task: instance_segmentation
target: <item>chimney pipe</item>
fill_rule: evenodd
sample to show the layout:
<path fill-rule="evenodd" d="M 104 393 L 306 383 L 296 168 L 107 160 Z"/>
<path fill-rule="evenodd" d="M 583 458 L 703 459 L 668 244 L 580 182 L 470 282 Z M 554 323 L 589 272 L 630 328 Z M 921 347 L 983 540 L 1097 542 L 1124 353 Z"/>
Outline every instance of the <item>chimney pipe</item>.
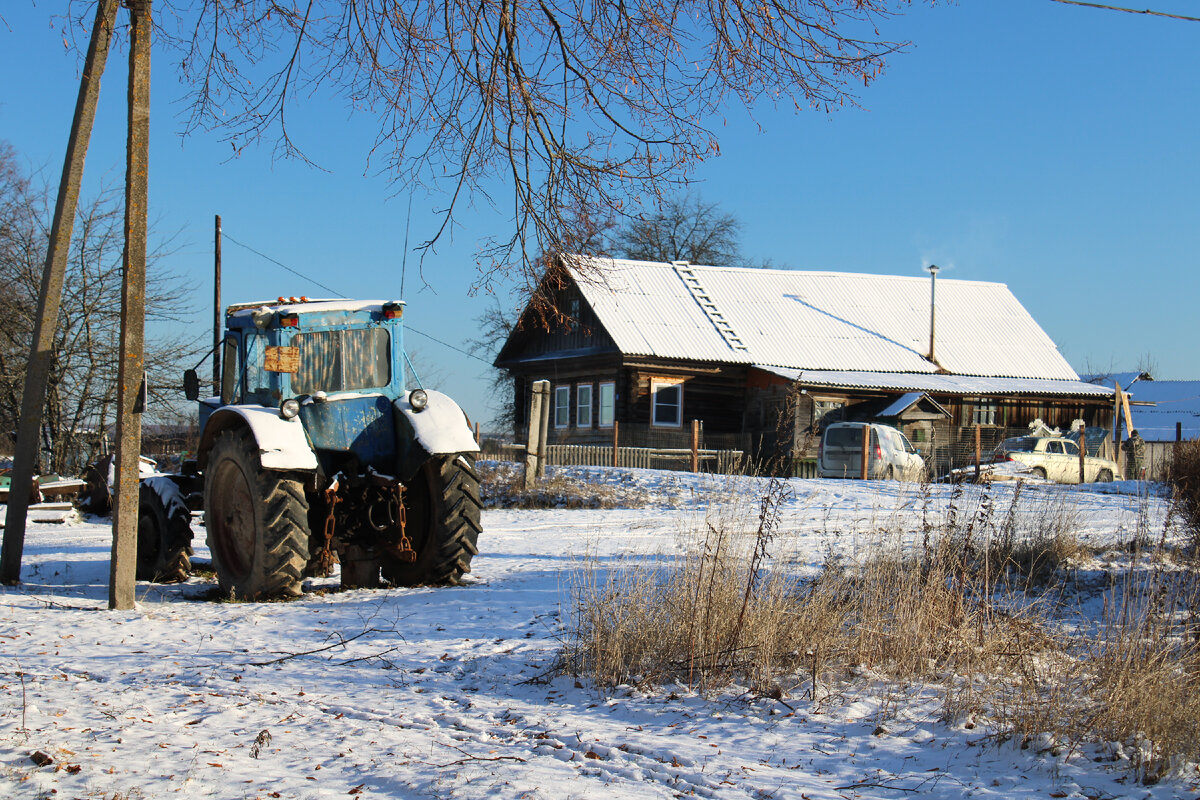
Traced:
<path fill-rule="evenodd" d="M 929 359 L 932 363 L 937 364 L 935 353 L 936 310 L 936 276 L 939 270 L 938 265 L 932 264 L 928 267 L 931 277 L 931 296 L 930 319 L 930 330 Z"/>

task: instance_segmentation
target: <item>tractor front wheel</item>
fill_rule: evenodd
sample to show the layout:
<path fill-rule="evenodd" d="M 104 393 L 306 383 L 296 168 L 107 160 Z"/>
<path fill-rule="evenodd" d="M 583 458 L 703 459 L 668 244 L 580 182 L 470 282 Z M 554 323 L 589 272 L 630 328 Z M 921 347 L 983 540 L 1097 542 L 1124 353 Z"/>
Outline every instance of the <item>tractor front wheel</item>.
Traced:
<path fill-rule="evenodd" d="M 469 573 L 472 558 L 478 551 L 477 542 L 481 529 L 481 504 L 478 478 L 471 456 L 464 454 L 431 457 L 405 487 L 406 532 L 416 556 L 415 562 L 405 562 L 389 557 L 383 562 L 383 577 L 394 585 L 457 584 L 465 573 Z"/>
<path fill-rule="evenodd" d="M 246 600 L 283 596 L 297 596 L 301 593 L 302 575 L 308 560 L 309 543 L 308 504 L 301 480 L 289 474 L 261 469 L 258 444 L 246 430 L 226 430 L 219 435 L 211 451 L 206 472 L 204 503 L 208 541 L 221 590 L 227 595 Z"/>

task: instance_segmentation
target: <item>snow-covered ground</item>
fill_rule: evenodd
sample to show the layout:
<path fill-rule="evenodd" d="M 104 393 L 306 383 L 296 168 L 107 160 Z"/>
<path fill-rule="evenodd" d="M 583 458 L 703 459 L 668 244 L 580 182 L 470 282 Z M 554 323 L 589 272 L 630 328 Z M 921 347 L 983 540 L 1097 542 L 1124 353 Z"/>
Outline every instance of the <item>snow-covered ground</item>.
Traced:
<path fill-rule="evenodd" d="M 624 689 L 606 695 L 552 670 L 572 573 L 586 567 L 676 553 L 707 515 L 754 519 L 763 481 L 633 470 L 576 470 L 615 484 L 640 486 L 653 500 L 647 507 L 594 510 L 488 510 L 470 585 L 452 588 L 336 592 L 337 578 L 312 581 L 304 597 L 289 603 L 214 603 L 211 577 L 173 586 L 138 585 L 138 609 L 119 613 L 106 608 L 110 529 L 105 521 L 29 524 L 21 586 L 0 589 L 0 798 L 348 798 L 670 798 L 1015 797 L 1195 797 L 1198 788 L 1181 778 L 1146 788 L 1083 749 L 1069 759 L 996 741 L 980 726 L 939 722 L 935 697 L 861 684 L 818 706 L 799 696 L 775 700 L 737 694 L 705 699 L 673 686 L 650 694 Z M 918 531 L 922 514 L 944 510 L 956 490 L 965 509 L 978 489 L 934 485 L 926 502 L 915 485 L 794 480 L 776 546 L 797 569 L 815 571 L 832 552 L 854 553 L 889 531 Z M 1120 544 L 1141 528 L 1156 536 L 1165 518 L 1164 500 L 1139 495 L 1137 483 L 1081 487 L 1025 486 L 1021 514 L 1069 507 L 1090 542 Z M 1007 510 L 1012 486 L 994 489 L 997 510 Z M 198 524 L 196 561 L 209 558 Z M 54 760 L 39 767 L 29 756 L 37 750 Z"/>

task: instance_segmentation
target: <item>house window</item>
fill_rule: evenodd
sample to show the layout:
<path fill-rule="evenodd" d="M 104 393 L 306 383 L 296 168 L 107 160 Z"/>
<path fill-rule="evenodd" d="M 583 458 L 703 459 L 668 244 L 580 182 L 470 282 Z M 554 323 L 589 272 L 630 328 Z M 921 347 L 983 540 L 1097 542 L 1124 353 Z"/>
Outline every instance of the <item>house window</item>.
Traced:
<path fill-rule="evenodd" d="M 600 427 L 612 427 L 615 420 L 615 382 L 607 382 L 599 384 L 599 423 Z"/>
<path fill-rule="evenodd" d="M 813 400 L 813 429 L 819 431 L 827 426 L 842 419 L 845 402 L 837 400 Z"/>
<path fill-rule="evenodd" d="M 578 298 L 572 298 L 569 303 L 569 330 L 573 332 L 577 331 L 579 326 L 580 312 L 580 302 Z"/>
<path fill-rule="evenodd" d="M 571 414 L 570 413 L 570 386 L 557 386 L 555 389 L 555 405 L 554 422 L 555 428 L 568 428 L 570 425 Z"/>
<path fill-rule="evenodd" d="M 578 384 L 576 388 L 576 425 L 580 428 L 590 428 L 592 424 L 593 385 L 589 384 Z"/>
<path fill-rule="evenodd" d="M 979 424 L 977 425 L 993 426 L 997 424 L 997 401 L 990 399 L 981 399 L 976 401 L 973 407 L 972 418 L 972 425 Z"/>
<path fill-rule="evenodd" d="M 682 422 L 683 379 L 653 379 L 651 382 L 652 424 L 656 426 L 663 426 L 680 427 Z"/>

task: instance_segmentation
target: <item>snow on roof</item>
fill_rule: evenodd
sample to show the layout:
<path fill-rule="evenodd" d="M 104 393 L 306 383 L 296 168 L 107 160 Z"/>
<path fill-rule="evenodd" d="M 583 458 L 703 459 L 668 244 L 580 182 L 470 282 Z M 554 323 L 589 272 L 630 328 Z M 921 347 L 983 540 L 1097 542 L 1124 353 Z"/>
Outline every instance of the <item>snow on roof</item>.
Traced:
<path fill-rule="evenodd" d="M 1079 381 L 939 374 L 870 372 L 864 371 L 803 370 L 756 365 L 756 367 L 804 385 L 887 390 L 932 392 L 984 397 L 1008 395 L 1082 396 L 1101 397 L 1112 396 L 1113 389 Z"/>
<path fill-rule="evenodd" d="M 276 300 L 253 303 L 242 303 L 229 307 L 227 314 L 232 317 L 252 315 L 257 310 L 264 307 L 285 313 L 316 313 L 369 311 L 382 309 L 383 300 L 342 300 L 315 300 L 292 303 L 287 300 L 283 302 Z"/>
<path fill-rule="evenodd" d="M 923 398 L 928 398 L 928 401 L 941 413 L 948 417 L 951 416 L 949 412 L 931 398 L 924 392 L 917 391 L 915 392 L 909 392 L 901 396 L 886 408 L 877 414 L 878 417 L 898 417 Z"/>
<path fill-rule="evenodd" d="M 1133 383 L 1145 380 L 1152 380 L 1148 373 L 1136 371 L 1108 373 L 1101 373 L 1081 375 L 1080 379 L 1086 382 L 1110 386 L 1117 382 L 1124 389 L 1128 389 Z"/>
<path fill-rule="evenodd" d="M 1182 423 L 1182 435 L 1185 440 L 1200 437 L 1200 381 L 1162 380 L 1143 381 L 1135 383 L 1130 391 L 1133 400 L 1139 402 L 1154 402 L 1155 406 L 1132 405 L 1130 409 L 1133 426 L 1145 441 L 1174 441 L 1176 436 L 1176 423 Z"/>
<path fill-rule="evenodd" d="M 930 280 L 920 277 L 682 265 L 569 255 L 566 262 L 585 298 L 624 354 L 823 370 L 936 374 L 939 366 L 955 374 L 1079 382 L 1079 378 L 1052 342 L 1004 284 L 944 279 L 937 281 L 937 365 L 928 361 Z"/>

